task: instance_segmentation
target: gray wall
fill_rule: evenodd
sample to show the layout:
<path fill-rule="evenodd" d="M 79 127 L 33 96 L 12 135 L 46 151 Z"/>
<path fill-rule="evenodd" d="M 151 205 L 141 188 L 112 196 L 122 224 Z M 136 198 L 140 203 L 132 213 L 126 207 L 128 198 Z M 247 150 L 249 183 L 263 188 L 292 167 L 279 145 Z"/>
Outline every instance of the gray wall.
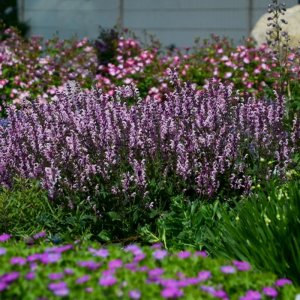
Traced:
<path fill-rule="evenodd" d="M 212 33 L 228 36 L 238 42 L 243 38 L 247 36 L 251 28 L 262 14 L 266 12 L 269 0 L 123 0 L 123 25 L 142 36 L 144 30 L 156 36 L 166 45 L 173 43 L 182 47 L 191 45 L 196 37 L 205 38 Z M 71 37 L 76 34 L 80 37 L 86 36 L 90 38 L 97 38 L 99 25 L 105 28 L 113 27 L 120 19 L 120 0 L 19 0 L 21 15 L 31 26 L 31 35 L 42 35 L 49 39 L 57 32 L 61 38 Z M 285 0 L 288 8 L 296 4 L 298 0 Z"/>

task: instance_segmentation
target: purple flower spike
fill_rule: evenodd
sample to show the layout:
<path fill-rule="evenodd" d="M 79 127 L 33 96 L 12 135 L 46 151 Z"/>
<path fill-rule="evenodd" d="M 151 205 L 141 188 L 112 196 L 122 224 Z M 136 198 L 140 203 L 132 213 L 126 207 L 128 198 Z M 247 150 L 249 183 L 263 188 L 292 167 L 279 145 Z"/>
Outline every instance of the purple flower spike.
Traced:
<path fill-rule="evenodd" d="M 278 293 L 276 289 L 272 287 L 264 287 L 262 290 L 265 295 L 273 298 L 277 297 Z"/>
<path fill-rule="evenodd" d="M 292 284 L 292 281 L 286 278 L 280 278 L 282 279 L 278 279 L 275 283 L 275 286 L 280 287 L 281 287 L 288 284 Z"/>
<path fill-rule="evenodd" d="M 168 287 L 162 290 L 161 295 L 163 298 L 168 299 L 174 299 L 179 298 L 183 296 L 183 291 L 177 288 L 177 287 L 171 286 L 173 287 Z"/>
<path fill-rule="evenodd" d="M 1 248 L 0 246 L 0 256 L 6 254 L 7 250 L 5 248 Z"/>
<path fill-rule="evenodd" d="M 4 233 L 0 235 L 0 242 L 4 242 L 8 241 L 11 237 L 12 236 L 6 233 Z"/>
<path fill-rule="evenodd" d="M 205 281 L 212 277 L 212 276 L 210 271 L 202 271 L 198 273 L 198 277 L 199 281 Z"/>
<path fill-rule="evenodd" d="M 15 265 L 17 265 L 22 266 L 26 264 L 27 260 L 25 258 L 21 257 L 12 257 L 10 260 L 10 264 Z"/>
<path fill-rule="evenodd" d="M 246 295 L 240 298 L 240 300 L 259 300 L 263 297 L 261 295 L 258 291 L 252 290 L 248 290 L 250 291 L 247 291 Z"/>
<path fill-rule="evenodd" d="M 251 265 L 247 262 L 243 261 L 233 261 L 233 265 L 237 268 L 238 271 L 249 271 L 251 269 Z"/>
<path fill-rule="evenodd" d="M 141 292 L 138 290 L 130 290 L 128 294 L 130 299 L 140 299 L 141 297 Z"/>
<path fill-rule="evenodd" d="M 83 276 L 78 278 L 76 281 L 77 284 L 82 284 L 88 281 L 89 281 L 90 277 L 89 275 L 85 275 Z"/>
<path fill-rule="evenodd" d="M 191 253 L 188 251 L 181 251 L 177 254 L 178 258 L 185 259 L 191 256 Z"/>
<path fill-rule="evenodd" d="M 222 266 L 220 269 L 222 273 L 227 274 L 232 274 L 236 272 L 236 269 L 232 266 Z"/>
<path fill-rule="evenodd" d="M 153 252 L 153 257 L 158 260 L 161 260 L 165 258 L 168 254 L 169 253 L 165 250 L 162 250 L 160 249 Z"/>
<path fill-rule="evenodd" d="M 117 284 L 117 280 L 114 276 L 110 275 L 106 275 L 108 276 L 102 276 L 99 281 L 99 285 L 104 286 L 111 286 L 115 284 L 116 282 Z"/>

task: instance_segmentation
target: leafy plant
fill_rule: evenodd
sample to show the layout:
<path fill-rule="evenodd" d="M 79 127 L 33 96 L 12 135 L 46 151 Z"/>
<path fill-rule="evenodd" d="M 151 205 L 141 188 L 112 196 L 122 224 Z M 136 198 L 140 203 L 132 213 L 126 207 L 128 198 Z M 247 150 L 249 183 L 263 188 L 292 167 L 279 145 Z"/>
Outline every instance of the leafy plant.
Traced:
<path fill-rule="evenodd" d="M 213 255 L 240 259 L 249 261 L 256 268 L 273 272 L 282 276 L 287 276 L 299 283 L 300 266 L 299 262 L 300 248 L 300 186 L 299 181 L 295 180 L 279 186 L 277 182 L 273 182 L 261 188 L 252 195 L 246 198 L 238 204 L 231 217 L 225 210 L 221 211 L 221 217 L 216 227 L 210 230 L 209 238 L 206 245 Z"/>

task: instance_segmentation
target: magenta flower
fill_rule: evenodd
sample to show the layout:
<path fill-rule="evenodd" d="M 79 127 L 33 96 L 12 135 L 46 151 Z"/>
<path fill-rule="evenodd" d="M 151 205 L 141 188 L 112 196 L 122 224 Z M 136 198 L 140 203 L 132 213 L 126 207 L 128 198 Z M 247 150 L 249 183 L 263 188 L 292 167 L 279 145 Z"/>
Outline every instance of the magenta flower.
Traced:
<path fill-rule="evenodd" d="M 62 253 L 67 251 L 71 249 L 73 249 L 73 245 L 69 244 L 67 245 L 66 245 L 58 247 L 54 247 L 46 249 L 45 253 L 46 252 L 57 253 Z"/>
<path fill-rule="evenodd" d="M 47 264 L 49 264 L 58 262 L 61 258 L 61 254 L 59 253 L 44 253 L 39 255 L 39 259 L 42 263 Z"/>
<path fill-rule="evenodd" d="M 158 260 L 162 260 L 164 258 L 168 255 L 168 252 L 165 250 L 157 249 L 159 250 L 154 251 L 153 253 L 153 257 Z"/>
<path fill-rule="evenodd" d="M 281 287 L 285 285 L 292 284 L 292 281 L 286 278 L 280 278 L 282 279 L 278 279 L 275 283 L 276 286 Z"/>
<path fill-rule="evenodd" d="M 0 242 L 4 242 L 8 241 L 11 237 L 12 236 L 6 233 L 4 233 L 0 235 Z"/>
<path fill-rule="evenodd" d="M 140 299 L 141 297 L 141 292 L 138 290 L 130 290 L 128 294 L 130 299 Z"/>
<path fill-rule="evenodd" d="M 161 296 L 166 299 L 174 299 L 179 298 L 183 296 L 183 291 L 177 288 L 172 286 L 173 287 L 168 287 L 162 290 L 161 292 Z"/>
<path fill-rule="evenodd" d="M 160 268 L 154 268 L 156 269 L 152 269 L 148 271 L 148 276 L 151 278 L 156 278 L 160 276 L 164 273 L 164 269 Z"/>
<path fill-rule="evenodd" d="M 116 269 L 122 267 L 123 263 L 121 259 L 114 259 L 116 260 L 111 260 L 108 264 L 108 268 L 111 269 Z"/>
<path fill-rule="evenodd" d="M 233 265 L 238 269 L 236 270 L 243 271 L 247 271 L 251 269 L 251 265 L 247 262 L 243 261 L 233 261 Z"/>
<path fill-rule="evenodd" d="M 80 277 L 76 280 L 77 285 L 78 284 L 82 284 L 88 281 L 89 281 L 90 277 L 89 275 L 84 275 Z"/>
<path fill-rule="evenodd" d="M 262 290 L 265 295 L 270 297 L 274 297 L 273 298 L 277 297 L 278 293 L 276 289 L 272 287 L 264 287 Z"/>
<path fill-rule="evenodd" d="M 143 253 L 136 255 L 133 260 L 133 261 L 137 263 L 143 260 L 144 258 L 145 260 L 146 255 Z"/>
<path fill-rule="evenodd" d="M 232 266 L 222 266 L 220 269 L 222 273 L 227 274 L 232 274 L 236 272 L 236 269 Z"/>
<path fill-rule="evenodd" d="M 245 295 L 246 296 L 241 297 L 240 300 L 260 300 L 262 298 L 261 294 L 257 291 L 253 290 L 249 290 Z"/>
<path fill-rule="evenodd" d="M 49 279 L 52 280 L 59 280 L 63 278 L 64 276 L 64 274 L 62 273 L 50 273 L 48 276 Z"/>
<path fill-rule="evenodd" d="M 17 265 L 22 266 L 26 264 L 27 260 L 25 258 L 21 257 L 12 257 L 10 260 L 10 264 L 15 265 Z"/>
<path fill-rule="evenodd" d="M 104 286 L 111 286 L 115 284 L 116 282 L 117 284 L 117 279 L 112 275 L 108 275 L 106 276 L 102 276 L 99 281 L 99 285 Z"/>
<path fill-rule="evenodd" d="M 181 251 L 177 254 L 178 258 L 185 259 L 191 256 L 191 253 L 188 251 Z"/>
<path fill-rule="evenodd" d="M 125 268 L 131 270 L 132 271 L 136 271 L 137 269 L 137 264 L 134 262 L 126 264 L 125 263 Z"/>
<path fill-rule="evenodd" d="M 222 299 L 224 300 L 228 300 L 229 298 L 227 294 L 224 290 L 217 290 L 213 292 L 212 295 L 216 298 Z"/>

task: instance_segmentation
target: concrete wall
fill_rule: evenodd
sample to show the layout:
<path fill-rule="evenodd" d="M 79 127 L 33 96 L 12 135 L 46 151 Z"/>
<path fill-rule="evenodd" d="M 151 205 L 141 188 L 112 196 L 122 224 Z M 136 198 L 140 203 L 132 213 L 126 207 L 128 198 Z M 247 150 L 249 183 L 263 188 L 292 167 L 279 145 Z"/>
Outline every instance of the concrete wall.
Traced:
<path fill-rule="evenodd" d="M 190 46 L 196 37 L 206 38 L 212 33 L 229 36 L 237 42 L 248 35 L 251 28 L 262 14 L 266 12 L 269 0 L 19 0 L 20 5 L 23 9 L 22 16 L 31 26 L 31 35 L 42 35 L 49 38 L 56 33 L 63 38 L 71 37 L 76 34 L 80 37 L 86 36 L 90 38 L 97 38 L 99 25 L 105 28 L 113 27 L 120 19 L 120 13 L 124 27 L 131 29 L 139 35 L 143 35 L 144 30 L 156 36 L 166 45 L 174 43 L 178 46 Z M 287 7 L 297 4 L 298 0 L 286 0 Z M 120 12 L 120 2 L 123 2 L 123 13 Z"/>

